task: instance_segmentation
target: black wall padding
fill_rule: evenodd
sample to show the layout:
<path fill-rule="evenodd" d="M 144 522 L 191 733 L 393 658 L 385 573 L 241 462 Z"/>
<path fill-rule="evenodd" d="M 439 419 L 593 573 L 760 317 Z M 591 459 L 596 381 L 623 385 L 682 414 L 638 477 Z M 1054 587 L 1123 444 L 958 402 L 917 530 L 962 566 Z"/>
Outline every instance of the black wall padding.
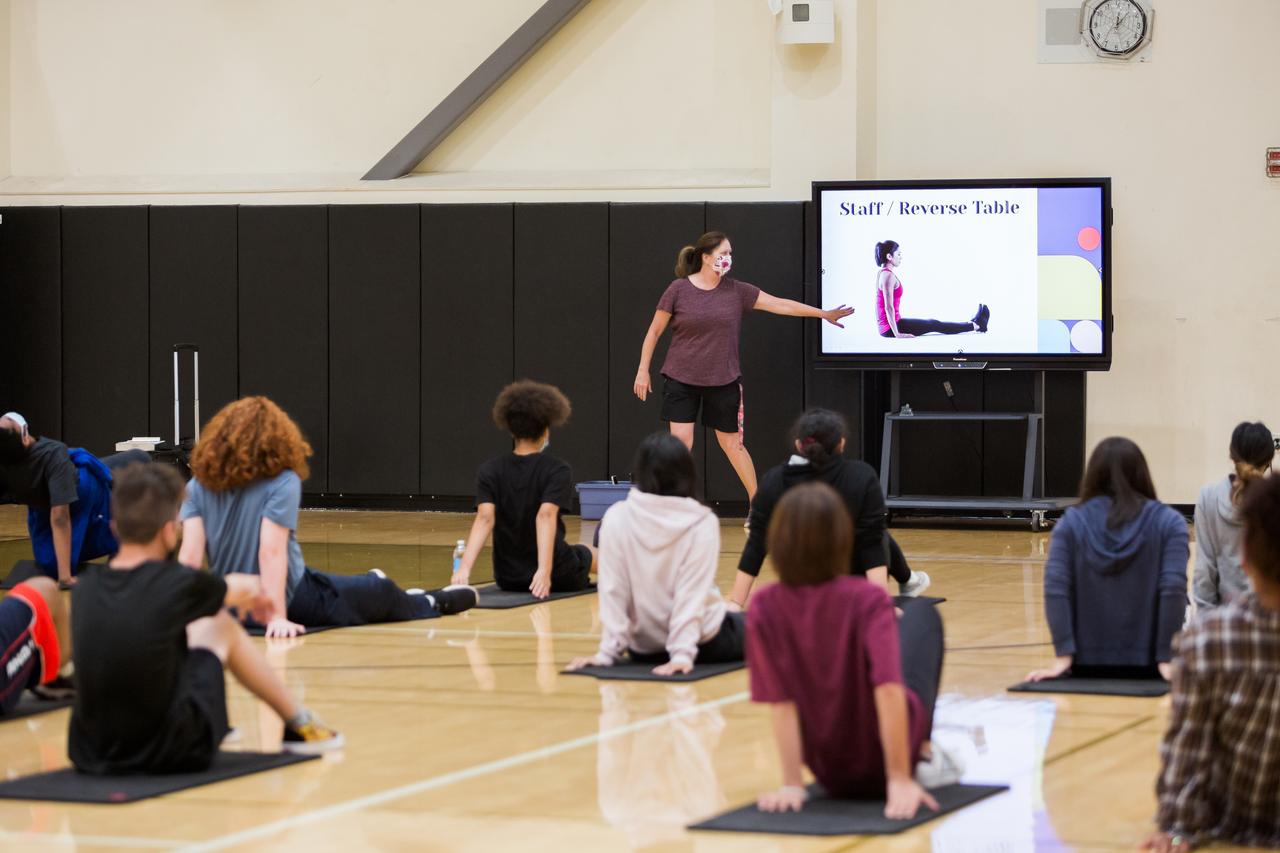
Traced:
<path fill-rule="evenodd" d="M 787 431 L 804 405 L 803 325 L 806 320 L 754 311 L 744 318 L 740 349 L 745 401 L 745 442 L 754 459 L 758 475 L 787 458 Z M 803 301 L 804 249 L 803 203 L 797 202 L 777 203 L 707 203 L 706 229 L 727 232 L 734 250 L 733 276 L 758 286 L 773 296 Z M 699 439 L 707 442 L 707 499 L 714 501 L 746 502 L 746 492 L 716 443 L 714 432 L 705 429 Z"/>
<path fill-rule="evenodd" d="M 608 475 L 607 440 L 608 435 L 609 271 L 609 205 L 601 203 L 521 204 L 515 207 L 515 376 L 553 383 L 568 395 L 574 408 L 570 425 L 553 435 L 551 452 L 571 464 L 575 482 L 600 479 Z"/>
<path fill-rule="evenodd" d="M 609 247 L 609 473 L 624 480 L 631 472 L 634 455 L 640 440 L 650 433 L 669 428 L 660 418 L 663 377 L 660 373 L 670 340 L 669 330 L 660 339 L 651 363 L 650 380 L 654 391 L 643 404 L 632 392 L 642 344 L 659 299 L 674 277 L 675 258 L 680 248 L 693 243 L 704 230 L 705 203 L 611 204 Z M 705 482 L 705 442 L 699 442 L 694 451 L 700 488 Z"/>
<path fill-rule="evenodd" d="M 239 208 L 238 339 L 240 396 L 264 395 L 272 398 L 298 423 L 313 449 L 309 479 L 303 484 L 304 492 L 321 493 L 328 491 L 328 208 L 324 206 L 246 206 Z"/>
<path fill-rule="evenodd" d="M 1024 422 L 985 422 L 982 429 L 983 441 L 983 495 L 997 497 L 1021 494 L 1024 468 L 1027 431 Z M 1035 410 L 1034 373 L 1002 372 L 984 372 L 984 410 L 990 412 L 1029 412 Z"/>
<path fill-rule="evenodd" d="M 329 208 L 329 342 L 330 362 L 329 433 L 329 491 L 344 494 L 417 494 L 419 488 L 420 340 L 420 230 L 418 205 L 334 205 Z"/>
<path fill-rule="evenodd" d="M 1077 494 L 1086 459 L 1086 373 L 1073 371 L 1047 371 L 1046 376 L 1045 397 L 1046 419 L 1046 449 L 1045 474 L 1046 494 L 1050 496 L 1071 496 Z"/>
<path fill-rule="evenodd" d="M 62 302 L 63 440 L 73 446 L 82 446 L 99 455 L 112 453 L 115 442 L 148 432 L 148 207 L 65 207 L 62 211 Z"/>
<path fill-rule="evenodd" d="M 150 261 L 150 403 L 149 434 L 172 440 L 174 433 L 173 380 L 173 344 L 194 342 L 199 348 L 199 379 L 201 427 L 223 406 L 237 397 L 237 208 L 233 206 L 204 207 L 155 206 L 150 209 L 149 257 Z M 182 438 L 195 435 L 192 413 L 195 380 L 190 367 L 190 356 L 180 358 L 180 416 Z"/>
<path fill-rule="evenodd" d="M 8 208 L 3 209 L 3 222 L 0 226 L 0 313 L 4 331 L 0 335 L 0 413 L 13 410 L 23 414 L 36 432 L 57 438 L 62 436 L 61 389 L 61 286 L 60 207 Z"/>
<path fill-rule="evenodd" d="M 475 205 L 424 205 L 421 210 L 422 370 L 420 492 L 429 495 L 474 495 L 476 469 L 484 459 L 511 450 L 510 438 L 493 423 L 490 409 L 499 390 L 514 379 L 513 328 L 514 211 L 511 204 Z"/>

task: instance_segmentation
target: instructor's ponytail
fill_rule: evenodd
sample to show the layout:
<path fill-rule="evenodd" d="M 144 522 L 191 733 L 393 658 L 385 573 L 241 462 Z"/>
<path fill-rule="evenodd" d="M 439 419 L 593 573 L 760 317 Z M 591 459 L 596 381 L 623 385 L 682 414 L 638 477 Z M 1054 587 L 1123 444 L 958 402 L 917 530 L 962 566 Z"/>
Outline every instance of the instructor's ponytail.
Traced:
<path fill-rule="evenodd" d="M 799 444 L 798 452 L 816 468 L 823 468 L 839 455 L 839 445 L 846 437 L 848 429 L 844 419 L 840 414 L 827 409 L 815 408 L 803 413 L 793 427 L 793 438 Z"/>
<path fill-rule="evenodd" d="M 675 266 L 675 273 L 678 278 L 684 278 L 699 271 L 702 266 L 702 255 L 713 253 L 720 245 L 728 239 L 727 235 L 718 231 L 712 231 L 703 234 L 694 245 L 687 245 L 679 251 Z"/>
<path fill-rule="evenodd" d="M 1264 476 L 1271 466 L 1275 451 L 1274 438 L 1269 429 L 1262 423 L 1242 422 L 1233 430 L 1230 447 L 1230 455 L 1235 467 L 1235 477 L 1231 491 L 1232 503 L 1238 506 L 1242 503 L 1244 491 L 1251 482 Z"/>

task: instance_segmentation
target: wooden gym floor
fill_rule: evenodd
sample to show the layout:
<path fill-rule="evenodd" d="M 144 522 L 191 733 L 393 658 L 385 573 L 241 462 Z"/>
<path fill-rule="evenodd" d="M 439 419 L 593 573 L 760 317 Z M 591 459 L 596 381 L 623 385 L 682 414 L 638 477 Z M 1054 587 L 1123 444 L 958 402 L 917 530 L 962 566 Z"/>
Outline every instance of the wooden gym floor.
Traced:
<path fill-rule="evenodd" d="M 0 849 L 6 851 L 97 850 L 658 850 L 736 851 L 1133 849 L 1151 828 L 1158 744 L 1167 718 L 1167 700 L 1102 697 L 1017 697 L 1002 690 L 1052 655 L 1042 609 L 1041 569 L 1050 537 L 1021 530 L 943 531 L 895 530 L 914 568 L 930 572 L 946 625 L 948 650 L 935 734 L 967 757 L 966 781 L 1008 783 L 1010 791 L 898 836 L 829 839 L 685 832 L 684 825 L 746 801 L 779 782 L 767 710 L 749 703 L 745 671 L 687 685 L 608 682 L 558 674 L 569 658 L 593 652 L 599 636 L 594 595 L 504 611 L 479 611 L 429 621 L 348 629 L 264 646 L 292 689 L 348 738 L 345 750 L 318 761 L 125 806 L 86 806 L 0 801 Z M 441 585 L 448 580 L 452 544 L 469 530 L 469 515 L 433 513 L 304 512 L 299 535 L 310 565 L 351 573 L 378 565 L 405 586 Z M 0 766 L 7 778 L 65 766 L 67 710 L 0 724 Z M 282 733 L 279 722 L 235 684 L 228 687 L 231 721 L 244 735 L 237 748 L 274 750 Z M 0 509 L 0 569 L 29 554 L 23 513 Z M 745 537 L 740 522 L 724 521 L 719 583 L 727 590 Z M 569 519 L 571 542 L 592 529 Z M 475 580 L 487 580 L 488 561 L 481 559 Z"/>

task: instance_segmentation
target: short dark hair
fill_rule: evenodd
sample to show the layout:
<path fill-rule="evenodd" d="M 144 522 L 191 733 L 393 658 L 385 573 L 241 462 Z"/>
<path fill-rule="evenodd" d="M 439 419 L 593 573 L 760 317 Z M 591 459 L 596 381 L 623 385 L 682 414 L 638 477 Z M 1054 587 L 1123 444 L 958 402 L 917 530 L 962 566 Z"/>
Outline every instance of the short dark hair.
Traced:
<path fill-rule="evenodd" d="M 1274 583 L 1280 583 L 1280 476 L 1270 476 L 1257 479 L 1245 489 L 1243 501 L 1239 511 L 1244 527 L 1242 544 L 1246 562 L 1264 577 Z"/>
<path fill-rule="evenodd" d="M 133 463 L 114 473 L 111 502 L 112 518 L 118 539 L 123 543 L 146 544 L 154 540 L 166 523 L 177 520 L 184 493 L 184 482 L 175 469 L 165 463 Z"/>
<path fill-rule="evenodd" d="M 0 464 L 7 465 L 16 465 L 26 461 L 28 454 L 28 449 L 24 444 L 21 435 L 16 431 L 5 429 L 0 429 Z"/>
<path fill-rule="evenodd" d="M 493 419 L 499 427 L 505 429 L 518 439 L 537 439 L 549 428 L 562 426 L 570 417 L 571 405 L 567 397 L 555 386 L 525 379 L 513 383 L 502 389 L 493 407 Z"/>
<path fill-rule="evenodd" d="M 773 512 L 767 534 L 768 552 L 782 583 L 792 586 L 819 584 L 848 573 L 853 544 L 853 528 L 847 507 L 835 490 L 824 482 L 809 482 L 787 490 Z"/>
<path fill-rule="evenodd" d="M 792 430 L 793 439 L 800 444 L 799 453 L 803 456 L 815 467 L 823 467 L 838 455 L 839 443 L 846 438 L 848 430 L 846 422 L 841 415 L 828 409 L 814 408 L 803 413 L 794 424 Z"/>
<path fill-rule="evenodd" d="M 1231 460 L 1234 464 L 1236 477 L 1232 485 L 1231 496 L 1232 502 L 1238 506 L 1243 498 L 1243 490 L 1250 482 L 1263 476 L 1272 464 L 1276 451 L 1273 434 L 1262 422 L 1242 422 L 1236 426 L 1232 433 L 1229 452 Z"/>
<path fill-rule="evenodd" d="M 877 266 L 883 267 L 887 262 L 890 256 L 900 248 L 900 244 L 892 240 L 888 240 L 876 243 L 875 250 L 875 259 Z"/>
<path fill-rule="evenodd" d="M 633 464 L 633 483 L 640 491 L 665 496 L 693 497 L 696 485 L 696 471 L 691 453 L 681 440 L 669 432 L 655 432 L 643 439 L 638 448 Z"/>
<path fill-rule="evenodd" d="M 1112 503 L 1107 520 L 1108 527 L 1117 527 L 1136 517 L 1147 500 L 1157 500 L 1156 492 L 1145 457 L 1139 447 L 1132 440 L 1122 437 L 1109 437 L 1099 443 L 1089 458 L 1081 484 L 1079 500 L 1083 503 L 1095 497 L 1104 496 L 1111 498 Z"/>

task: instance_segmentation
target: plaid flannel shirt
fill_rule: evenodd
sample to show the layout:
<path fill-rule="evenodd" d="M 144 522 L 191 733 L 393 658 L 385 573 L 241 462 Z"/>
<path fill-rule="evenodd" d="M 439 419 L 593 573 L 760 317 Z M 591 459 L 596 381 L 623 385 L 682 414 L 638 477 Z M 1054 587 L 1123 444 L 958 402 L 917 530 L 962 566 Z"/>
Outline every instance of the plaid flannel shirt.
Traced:
<path fill-rule="evenodd" d="M 1280 847 L 1280 612 L 1264 609 L 1251 592 L 1226 606 L 1202 614 L 1176 638 L 1172 690 L 1172 716 L 1161 749 L 1163 768 L 1157 784 L 1159 828 L 1196 844 L 1214 840 L 1251 846 Z"/>

